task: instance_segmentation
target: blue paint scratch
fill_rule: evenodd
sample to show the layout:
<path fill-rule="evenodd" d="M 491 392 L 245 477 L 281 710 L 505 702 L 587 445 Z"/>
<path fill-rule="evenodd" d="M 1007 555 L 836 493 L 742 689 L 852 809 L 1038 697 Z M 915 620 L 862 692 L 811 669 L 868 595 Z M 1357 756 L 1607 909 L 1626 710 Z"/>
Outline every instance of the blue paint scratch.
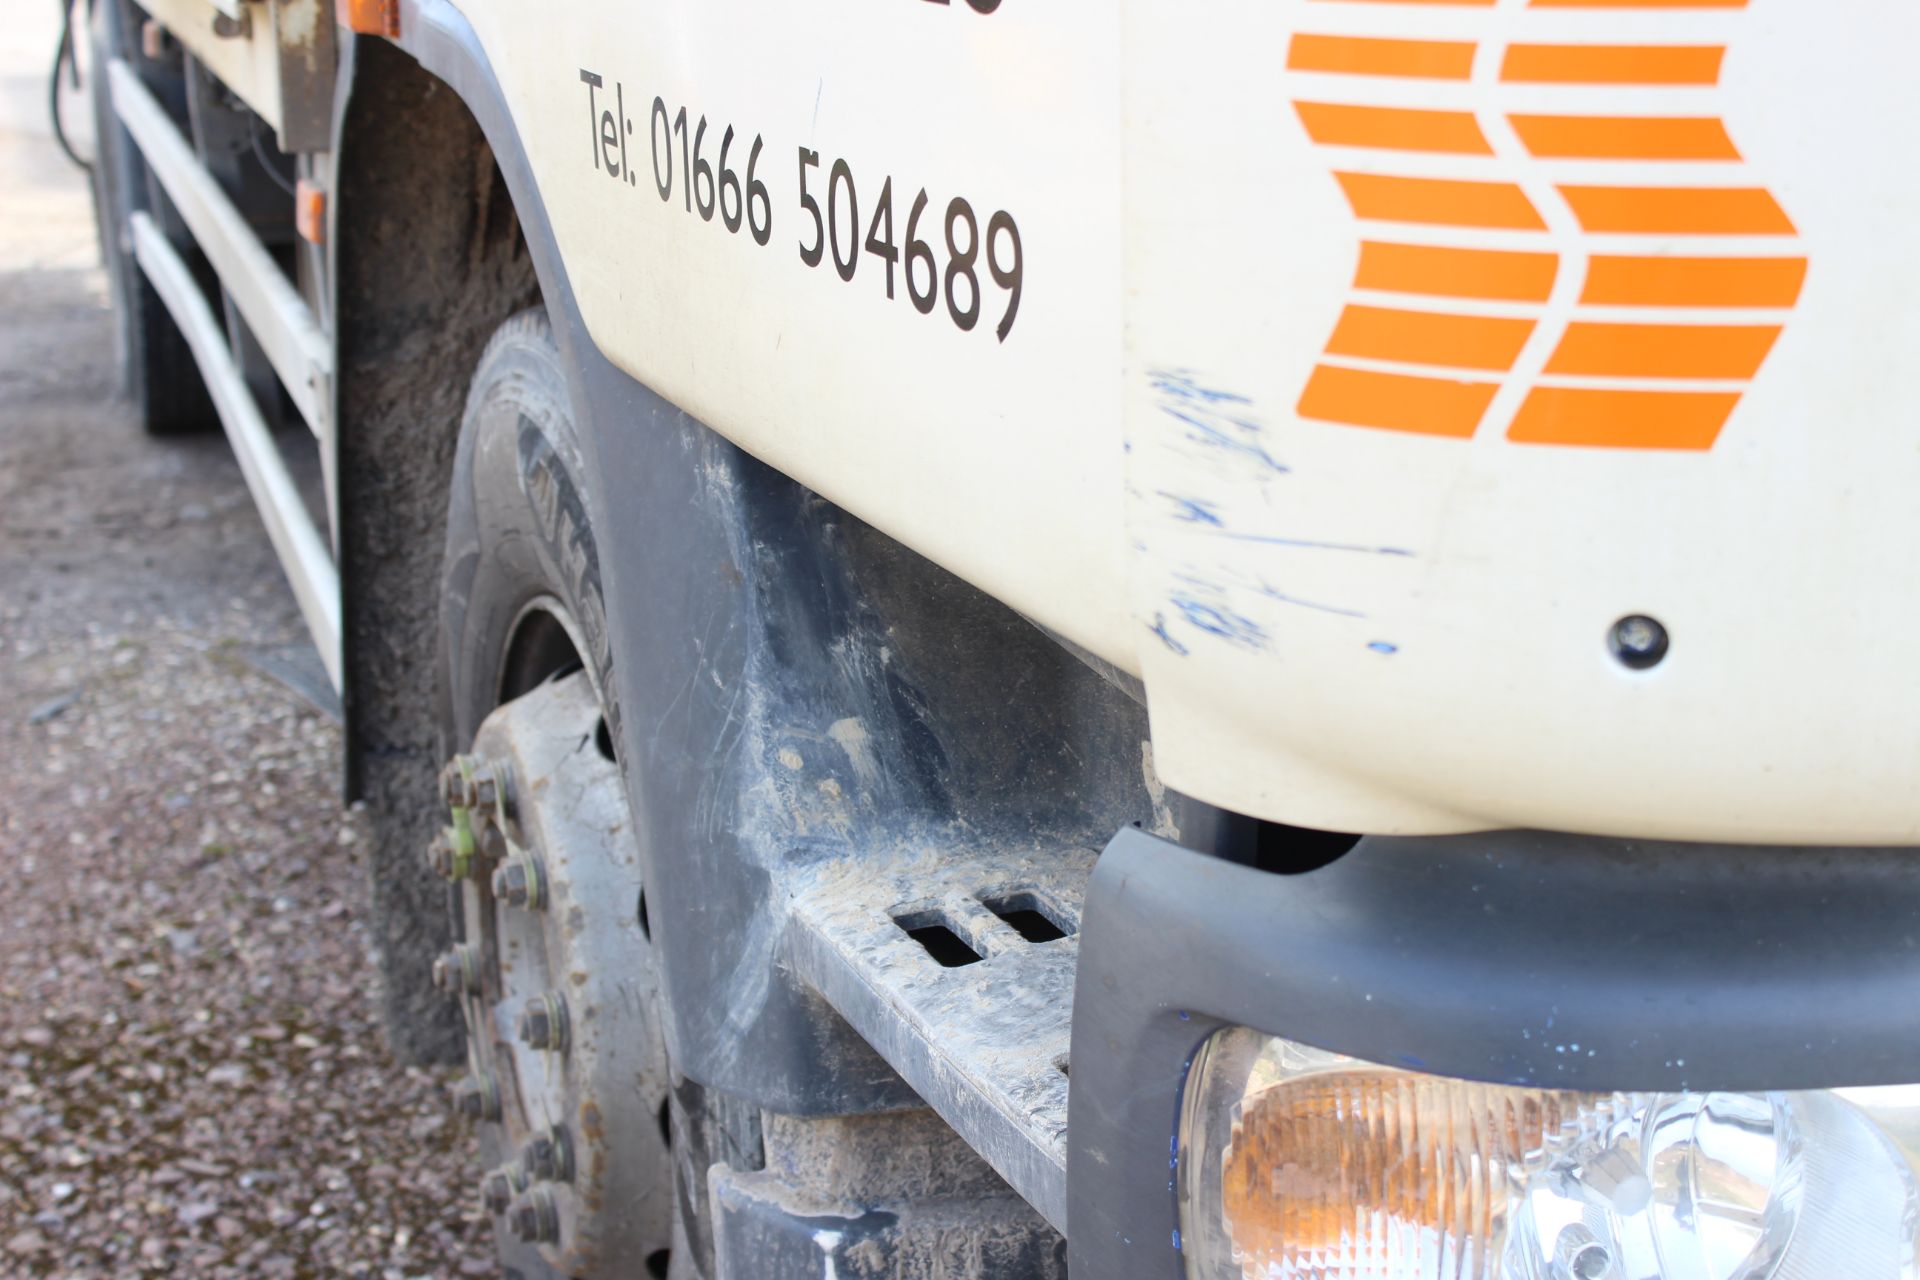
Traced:
<path fill-rule="evenodd" d="M 1291 596 L 1280 591 L 1262 580 L 1255 589 L 1263 596 L 1281 603 L 1303 607 L 1346 617 L 1363 619 L 1368 615 L 1359 611 L 1338 606 Z"/>
<path fill-rule="evenodd" d="M 1184 497 L 1159 490 L 1159 495 L 1175 505 L 1175 518 L 1188 523 L 1197 523 L 1223 527 L 1225 522 L 1215 509 L 1215 504 L 1203 499 Z"/>
<path fill-rule="evenodd" d="M 1177 656 L 1184 657 L 1189 656 L 1190 650 L 1169 633 L 1164 613 L 1156 613 L 1150 631 L 1161 639 L 1166 646 Z"/>
<path fill-rule="evenodd" d="M 1229 403 L 1252 404 L 1250 398 L 1239 394 L 1206 387 L 1195 380 L 1189 370 L 1178 369 L 1150 370 L 1148 376 L 1155 389 L 1169 395 L 1211 403 Z"/>
<path fill-rule="evenodd" d="M 1292 469 L 1274 457 L 1262 446 L 1255 442 L 1236 438 L 1226 430 L 1197 416 L 1186 408 L 1162 403 L 1160 410 L 1191 427 L 1185 438 L 1195 443 L 1216 447 L 1252 458 L 1278 474 L 1288 474 Z M 1245 427 L 1236 420 L 1228 419 L 1234 425 Z"/>
<path fill-rule="evenodd" d="M 1397 653 L 1399 648 L 1397 644 L 1387 641 L 1377 640 L 1369 643 L 1367 647 L 1374 652 L 1385 655 L 1391 655 Z"/>
<path fill-rule="evenodd" d="M 1291 469 L 1268 452 L 1258 439 L 1266 429 L 1256 416 L 1240 407 L 1254 404 L 1246 395 L 1204 385 L 1187 369 L 1160 369 L 1148 371 L 1149 384 L 1160 399 L 1159 409 L 1189 427 L 1186 437 L 1189 441 L 1249 457 L 1275 473 L 1286 474 Z"/>
<path fill-rule="evenodd" d="M 1399 557 L 1412 557 L 1414 552 L 1404 548 L 1333 542 L 1272 535 L 1253 534 L 1224 530 L 1214 536 L 1233 540 L 1320 550 L 1327 550 Z"/>
<path fill-rule="evenodd" d="M 1251 619 L 1225 608 L 1189 597 L 1174 596 L 1169 599 L 1188 624 L 1202 631 L 1248 648 L 1263 648 L 1268 638 L 1264 629 Z"/>

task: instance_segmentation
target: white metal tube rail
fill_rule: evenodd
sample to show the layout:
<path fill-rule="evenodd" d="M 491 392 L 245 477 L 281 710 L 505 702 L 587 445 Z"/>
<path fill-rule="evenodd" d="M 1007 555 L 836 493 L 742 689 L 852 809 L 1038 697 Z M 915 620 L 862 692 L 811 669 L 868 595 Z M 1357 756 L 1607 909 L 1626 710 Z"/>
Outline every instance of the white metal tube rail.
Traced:
<path fill-rule="evenodd" d="M 310 516 L 265 422 L 233 358 L 224 326 L 217 320 L 186 264 L 147 214 L 136 212 L 129 221 L 135 257 L 189 344 L 277 554 L 287 574 L 300 609 L 335 689 L 342 687 L 342 619 L 338 573 L 326 545 Z"/>
<path fill-rule="evenodd" d="M 310 428 L 324 441 L 331 435 L 324 427 L 331 391 L 331 347 L 309 308 L 233 204 L 199 162 L 191 146 L 125 60 L 112 59 L 106 67 L 114 108 L 251 330 Z"/>

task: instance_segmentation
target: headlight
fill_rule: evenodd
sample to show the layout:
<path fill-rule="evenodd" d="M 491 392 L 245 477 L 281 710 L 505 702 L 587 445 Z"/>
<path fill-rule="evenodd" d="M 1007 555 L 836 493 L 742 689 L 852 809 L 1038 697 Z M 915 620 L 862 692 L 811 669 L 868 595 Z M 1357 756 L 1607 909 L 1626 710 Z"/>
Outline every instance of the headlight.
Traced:
<path fill-rule="evenodd" d="M 1190 1280 L 1913 1280 L 1917 1264 L 1916 1130 L 1920 1130 L 1920 1088 L 1765 1093 L 1586 1093 L 1481 1084 L 1389 1068 L 1240 1029 L 1213 1036 L 1195 1060 L 1179 1138 L 1181 1240 Z"/>

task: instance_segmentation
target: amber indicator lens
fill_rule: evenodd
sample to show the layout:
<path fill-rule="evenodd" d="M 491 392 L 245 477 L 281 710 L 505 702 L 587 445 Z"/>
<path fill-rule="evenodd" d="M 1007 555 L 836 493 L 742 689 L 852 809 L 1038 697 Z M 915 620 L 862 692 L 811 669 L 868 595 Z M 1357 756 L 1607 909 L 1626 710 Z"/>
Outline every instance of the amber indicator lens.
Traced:
<path fill-rule="evenodd" d="M 1920 1202 L 1910 1150 L 1920 1091 L 1587 1093 L 1482 1084 L 1387 1068 L 1242 1030 L 1216 1035 L 1197 1060 L 1185 1101 L 1180 1166 L 1181 1246 L 1190 1280 L 1498 1280 L 1904 1280 L 1915 1275 Z"/>

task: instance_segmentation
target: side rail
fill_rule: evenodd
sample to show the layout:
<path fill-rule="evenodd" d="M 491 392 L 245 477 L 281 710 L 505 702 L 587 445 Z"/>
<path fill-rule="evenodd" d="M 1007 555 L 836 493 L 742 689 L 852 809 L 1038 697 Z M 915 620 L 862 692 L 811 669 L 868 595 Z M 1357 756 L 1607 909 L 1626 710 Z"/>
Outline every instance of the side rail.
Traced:
<path fill-rule="evenodd" d="M 223 190 L 208 173 L 174 122 L 125 61 L 115 58 L 104 68 L 114 109 L 258 343 L 326 457 L 331 455 L 332 347 L 311 310 Z M 146 214 L 134 213 L 130 227 L 135 258 L 187 340 L 334 687 L 341 687 L 342 619 L 338 571 L 326 541 L 313 520 L 233 354 L 226 331 L 183 259 Z"/>

